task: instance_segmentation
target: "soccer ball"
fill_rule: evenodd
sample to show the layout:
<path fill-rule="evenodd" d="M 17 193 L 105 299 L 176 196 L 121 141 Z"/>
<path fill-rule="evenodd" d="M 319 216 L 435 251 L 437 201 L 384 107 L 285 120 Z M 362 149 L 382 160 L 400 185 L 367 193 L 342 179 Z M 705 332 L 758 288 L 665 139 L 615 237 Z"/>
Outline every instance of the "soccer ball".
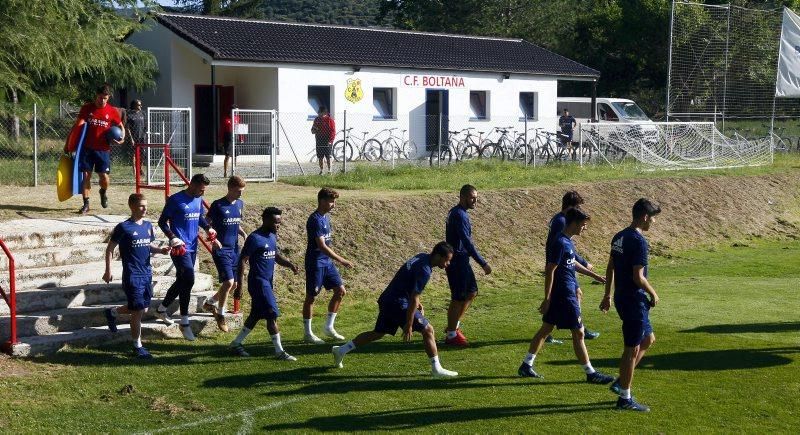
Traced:
<path fill-rule="evenodd" d="M 113 127 L 110 127 L 106 134 L 106 138 L 109 143 L 116 143 L 113 141 L 120 141 L 122 138 L 122 130 L 120 127 L 116 126 L 111 126 Z"/>

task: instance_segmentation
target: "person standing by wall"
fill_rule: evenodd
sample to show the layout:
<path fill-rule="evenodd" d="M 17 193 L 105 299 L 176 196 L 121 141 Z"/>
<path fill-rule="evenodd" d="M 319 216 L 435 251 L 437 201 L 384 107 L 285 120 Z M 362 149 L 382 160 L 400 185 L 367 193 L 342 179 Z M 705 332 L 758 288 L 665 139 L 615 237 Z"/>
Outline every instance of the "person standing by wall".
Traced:
<path fill-rule="evenodd" d="M 329 114 L 327 107 L 321 106 L 318 113 L 318 116 L 314 119 L 311 131 L 315 136 L 316 142 L 316 153 L 318 160 L 320 170 L 319 175 L 323 175 L 323 157 L 327 162 L 328 173 L 331 174 L 331 162 L 332 144 L 336 135 L 335 121 Z"/>

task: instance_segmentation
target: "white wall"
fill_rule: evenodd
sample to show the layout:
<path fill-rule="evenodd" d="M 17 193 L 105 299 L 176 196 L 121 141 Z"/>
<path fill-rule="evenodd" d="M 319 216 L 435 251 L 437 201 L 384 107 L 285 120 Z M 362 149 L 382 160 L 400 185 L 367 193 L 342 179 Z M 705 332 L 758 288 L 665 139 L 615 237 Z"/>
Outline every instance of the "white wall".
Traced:
<path fill-rule="evenodd" d="M 172 44 L 164 42 L 173 39 L 174 34 L 159 24 L 153 24 L 150 28 L 131 35 L 126 42 L 140 48 L 151 52 L 156 59 L 158 68 L 158 75 L 155 80 L 156 88 L 140 92 L 130 90 L 128 94 L 128 100 L 141 99 L 145 107 L 152 106 L 167 106 L 171 105 L 172 91 Z"/>

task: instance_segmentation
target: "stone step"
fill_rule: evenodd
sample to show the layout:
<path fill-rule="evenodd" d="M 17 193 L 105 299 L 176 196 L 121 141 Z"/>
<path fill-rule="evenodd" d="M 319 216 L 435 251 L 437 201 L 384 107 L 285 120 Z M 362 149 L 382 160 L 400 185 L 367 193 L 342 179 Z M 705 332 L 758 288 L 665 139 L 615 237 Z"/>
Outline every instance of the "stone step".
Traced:
<path fill-rule="evenodd" d="M 93 243 L 85 245 L 72 245 L 55 248 L 49 247 L 19 250 L 13 252 L 15 259 L 15 267 L 18 272 L 24 269 L 69 265 L 100 261 L 104 261 L 105 256 L 106 243 Z M 0 254 L 0 274 L 8 270 L 9 261 L 6 256 Z M 119 260 L 119 250 L 117 249 L 114 254 L 114 261 Z"/>
<path fill-rule="evenodd" d="M 102 282 L 102 277 L 105 267 L 105 261 L 94 261 L 87 263 L 42 267 L 18 270 L 16 274 L 18 292 L 31 289 L 45 289 L 58 287 L 77 286 Z M 151 258 L 151 263 L 154 276 L 167 274 L 174 267 L 169 255 L 157 255 Z M 122 273 L 122 264 L 118 260 L 111 264 L 112 277 L 121 279 Z"/>
<path fill-rule="evenodd" d="M 66 332 L 59 332 L 51 335 L 24 337 L 19 338 L 19 342 L 11 347 L 10 352 L 12 356 L 23 357 L 41 356 L 51 354 L 67 347 L 77 348 L 90 346 L 95 347 L 107 344 L 131 341 L 128 324 L 119 324 L 117 333 L 111 333 L 106 326 L 94 327 Z M 177 324 L 168 326 L 159 321 L 149 321 L 143 323 L 142 336 L 146 339 L 184 338 Z M 213 316 L 206 314 L 198 314 L 190 317 L 192 329 L 196 336 L 210 336 L 218 330 Z M 229 327 L 233 331 L 241 327 L 243 321 L 241 314 L 232 314 L 225 316 Z"/>
<path fill-rule="evenodd" d="M 23 291 L 18 291 L 16 296 L 17 314 L 31 313 L 80 306 L 114 303 L 126 299 L 120 281 L 113 281 L 109 283 L 95 283 L 44 289 L 34 289 Z M 163 297 L 170 285 L 174 282 L 175 278 L 168 276 L 154 276 L 153 285 L 153 291 L 154 297 Z M 210 290 L 214 285 L 213 279 L 209 274 L 197 273 L 193 292 L 202 292 Z M 0 306 L 0 315 L 9 315 L 9 309 L 4 301 Z"/>
<path fill-rule="evenodd" d="M 77 246 L 106 242 L 114 226 L 127 218 L 126 216 L 108 215 L 92 215 L 53 219 L 24 219 L 7 221 L 0 223 L 0 234 L 3 240 L 14 255 L 18 250 L 52 247 Z"/>
<path fill-rule="evenodd" d="M 48 335 L 91 327 L 102 326 L 107 324 L 104 312 L 107 308 L 116 307 L 127 304 L 123 298 L 108 304 L 85 306 L 81 306 L 22 314 L 17 316 L 17 336 L 27 336 Z M 201 313 L 203 303 L 214 294 L 213 290 L 193 293 L 188 307 L 190 314 Z M 0 317 L 0 342 L 8 340 L 10 335 L 10 316 Z M 150 309 L 145 315 L 144 320 L 154 319 L 154 312 L 162 298 L 154 298 L 151 303 Z M 169 308 L 169 313 L 174 313 L 178 321 L 178 299 Z M 128 319 L 123 316 L 119 321 L 124 323 Z"/>

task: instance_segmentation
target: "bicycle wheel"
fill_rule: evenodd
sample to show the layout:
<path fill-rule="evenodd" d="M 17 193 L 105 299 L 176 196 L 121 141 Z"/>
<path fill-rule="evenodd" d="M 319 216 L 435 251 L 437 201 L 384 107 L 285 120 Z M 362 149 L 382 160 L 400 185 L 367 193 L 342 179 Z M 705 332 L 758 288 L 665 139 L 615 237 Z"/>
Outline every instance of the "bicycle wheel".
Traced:
<path fill-rule="evenodd" d="M 349 142 L 345 144 L 344 139 L 340 139 L 339 141 L 335 142 L 333 146 L 332 153 L 333 157 L 336 162 L 342 162 L 346 157 L 348 161 L 352 161 L 353 157 L 353 147 Z"/>
<path fill-rule="evenodd" d="M 468 144 L 463 147 L 460 155 L 459 160 L 471 160 L 480 157 L 480 150 L 477 145 L 472 144 Z"/>
<path fill-rule="evenodd" d="M 382 158 L 383 151 L 383 146 L 378 140 L 374 139 L 370 139 L 365 142 L 362 155 L 367 161 L 374 162 Z"/>
<path fill-rule="evenodd" d="M 452 150 L 448 147 L 442 149 L 440 154 L 436 148 L 430 152 L 429 163 L 431 167 L 440 165 L 441 164 L 447 165 L 450 164 L 452 157 Z"/>
<path fill-rule="evenodd" d="M 498 143 L 489 143 L 481 150 L 480 155 L 481 158 L 494 159 L 498 159 L 502 160 L 505 158 L 505 154 L 502 145 Z"/>
<path fill-rule="evenodd" d="M 413 140 L 409 140 L 404 143 L 402 147 L 401 154 L 402 158 L 410 160 L 417 158 L 418 154 L 417 144 Z"/>
<path fill-rule="evenodd" d="M 510 158 L 514 161 L 525 163 L 526 159 L 530 161 L 533 157 L 534 153 L 532 148 L 526 144 L 518 144 L 514 149 L 511 154 Z"/>

